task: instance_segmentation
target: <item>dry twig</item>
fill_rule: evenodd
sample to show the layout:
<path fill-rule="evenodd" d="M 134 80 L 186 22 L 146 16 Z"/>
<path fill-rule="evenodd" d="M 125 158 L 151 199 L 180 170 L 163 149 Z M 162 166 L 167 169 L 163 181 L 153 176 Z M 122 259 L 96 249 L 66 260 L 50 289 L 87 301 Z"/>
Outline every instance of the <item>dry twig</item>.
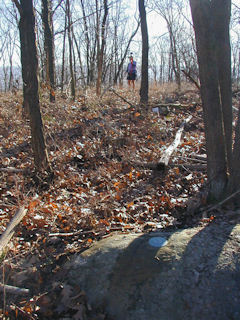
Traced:
<path fill-rule="evenodd" d="M 112 92 L 113 92 L 113 93 L 123 100 L 125 102 L 131 106 L 132 107 L 136 109 L 136 106 L 126 99 L 119 94 L 112 88 L 108 90 Z"/>
<path fill-rule="evenodd" d="M 223 200 L 216 204 L 212 206 L 208 209 L 204 211 L 203 212 L 203 213 L 207 213 L 215 209 L 216 209 L 221 206 L 229 200 L 233 198 L 238 194 L 240 193 L 240 189 L 238 190 Z"/>
<path fill-rule="evenodd" d="M 15 229 L 21 221 L 26 214 L 28 210 L 23 207 L 19 208 L 21 209 L 18 209 L 12 220 L 10 222 L 6 229 L 3 233 L 0 238 L 0 255 L 4 249 L 7 245 L 11 239 L 14 233 Z"/>

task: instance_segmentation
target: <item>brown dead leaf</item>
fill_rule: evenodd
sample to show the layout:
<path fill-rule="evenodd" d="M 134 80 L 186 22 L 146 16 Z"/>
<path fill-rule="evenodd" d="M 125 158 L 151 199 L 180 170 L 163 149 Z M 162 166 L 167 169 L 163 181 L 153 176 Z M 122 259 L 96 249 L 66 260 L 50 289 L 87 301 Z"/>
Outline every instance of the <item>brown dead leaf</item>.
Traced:
<path fill-rule="evenodd" d="M 36 199 L 36 200 L 31 201 L 28 206 L 28 208 L 29 212 L 33 212 L 33 208 L 34 209 L 39 205 L 40 201 L 41 200 Z"/>

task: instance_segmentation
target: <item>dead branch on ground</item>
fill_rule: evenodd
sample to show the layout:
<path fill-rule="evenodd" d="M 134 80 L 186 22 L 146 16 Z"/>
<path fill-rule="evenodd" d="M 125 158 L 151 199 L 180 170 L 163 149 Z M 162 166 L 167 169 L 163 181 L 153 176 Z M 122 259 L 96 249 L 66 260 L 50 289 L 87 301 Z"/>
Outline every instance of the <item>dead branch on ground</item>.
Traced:
<path fill-rule="evenodd" d="M 3 233 L 0 238 L 0 254 L 1 254 L 11 239 L 14 233 L 16 228 L 26 214 L 28 210 L 23 207 L 20 207 L 22 208 L 18 209 L 12 220 L 10 222 L 6 229 Z"/>
<path fill-rule="evenodd" d="M 180 126 L 176 134 L 175 138 L 173 142 L 166 150 L 162 156 L 158 164 L 160 169 L 162 167 L 163 169 L 168 165 L 170 158 L 173 153 L 177 148 L 180 143 L 182 134 L 185 126 L 192 118 L 191 114 Z"/>
<path fill-rule="evenodd" d="M 125 102 L 131 106 L 132 107 L 136 109 L 136 106 L 129 101 L 125 98 L 123 97 L 119 94 L 112 88 L 111 88 L 108 90 L 114 93 L 114 94 L 120 98 Z"/>
<path fill-rule="evenodd" d="M 22 172 L 24 172 L 24 169 L 19 169 L 12 167 L 8 167 L 6 168 L 0 168 L 0 172 L 16 173 Z"/>
<path fill-rule="evenodd" d="M 188 163 L 171 163 L 173 164 L 168 164 L 168 167 L 173 168 L 178 168 L 189 171 L 196 171 L 205 172 L 207 169 L 207 165 L 205 164 L 200 163 L 196 164 Z M 156 162 L 149 163 L 143 162 L 138 162 L 132 161 L 128 163 L 135 168 L 138 168 L 143 169 L 160 171 L 163 170 L 163 167 Z"/>
<path fill-rule="evenodd" d="M 240 193 L 240 189 L 238 190 L 227 197 L 218 203 L 212 206 L 206 210 L 203 211 L 202 214 L 206 214 L 220 207 L 225 203 L 233 198 Z"/>
<path fill-rule="evenodd" d="M 3 292 L 15 295 L 28 295 L 30 292 L 30 290 L 25 288 L 21 288 L 13 286 L 7 285 L 0 283 L 0 292 Z"/>

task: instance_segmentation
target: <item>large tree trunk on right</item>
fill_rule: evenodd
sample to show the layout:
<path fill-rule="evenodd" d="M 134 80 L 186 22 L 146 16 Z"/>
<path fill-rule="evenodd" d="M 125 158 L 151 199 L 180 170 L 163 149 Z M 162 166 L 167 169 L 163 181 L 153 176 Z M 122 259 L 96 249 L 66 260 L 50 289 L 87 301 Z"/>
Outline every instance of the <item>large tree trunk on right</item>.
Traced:
<path fill-rule="evenodd" d="M 223 120 L 225 140 L 226 153 L 228 172 L 231 176 L 232 168 L 232 123 L 233 119 L 232 110 L 232 85 L 231 62 L 231 50 L 229 29 L 231 10 L 231 0 L 212 0 L 212 12 L 214 12 L 214 15 L 212 15 L 213 21 L 213 25 L 215 36 L 217 42 L 216 49 L 218 68 L 218 73 L 220 93 L 222 110 L 223 116 Z"/>
<path fill-rule="evenodd" d="M 21 4 L 19 28 L 20 33 L 21 49 L 22 74 L 23 80 L 24 107 L 29 116 L 30 122 L 32 141 L 32 147 L 34 155 L 35 166 L 38 171 L 43 171 L 45 170 L 50 171 L 50 167 L 44 138 L 42 120 L 40 111 L 39 96 L 38 67 L 38 63 L 35 33 L 35 19 L 33 9 L 32 0 L 21 0 L 20 4 Z"/>
<path fill-rule="evenodd" d="M 224 133 L 223 100 L 222 102 L 221 92 L 224 88 L 221 89 L 222 83 L 219 58 L 217 48 L 220 42 L 219 34 L 215 32 L 216 25 L 213 23 L 216 14 L 212 9 L 212 2 L 208 0 L 190 0 L 192 14 L 196 38 L 197 51 L 199 67 L 199 71 L 201 86 L 201 94 L 203 106 L 207 155 L 207 167 L 208 179 L 210 187 L 209 199 L 218 199 L 222 197 L 226 187 L 227 181 L 227 170 L 226 151 L 227 149 L 226 142 L 228 138 Z M 224 9 L 223 4 L 229 2 L 229 0 L 220 0 L 221 4 L 218 4 L 220 11 Z M 225 71 L 226 64 L 224 64 L 224 69 Z M 226 102 L 229 98 L 225 97 Z"/>
<path fill-rule="evenodd" d="M 240 189 L 240 170 L 239 166 L 240 160 L 240 109 L 239 107 L 237 126 L 236 124 L 235 133 L 235 138 L 233 152 L 232 171 L 230 176 L 228 189 L 228 193 L 231 194 L 236 191 Z"/>

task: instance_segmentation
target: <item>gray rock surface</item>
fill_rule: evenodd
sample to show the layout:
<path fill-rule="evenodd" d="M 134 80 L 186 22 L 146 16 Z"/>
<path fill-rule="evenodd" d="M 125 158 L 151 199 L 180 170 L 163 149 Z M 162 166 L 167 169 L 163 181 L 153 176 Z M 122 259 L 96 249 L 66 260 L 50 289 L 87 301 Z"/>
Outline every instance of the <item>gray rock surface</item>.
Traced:
<path fill-rule="evenodd" d="M 109 319 L 120 320 L 206 320 L 240 320 L 240 226 L 215 222 L 203 227 L 180 230 L 173 232 L 166 232 L 146 234 L 115 234 L 94 244 L 90 249 L 75 257 L 64 266 L 68 271 L 66 280 L 72 285 L 78 285 L 86 292 L 89 303 L 95 308 L 102 308 L 107 312 Z M 164 237 L 168 240 L 167 244 L 160 248 L 152 247 L 149 243 L 149 238 L 158 236 Z"/>

